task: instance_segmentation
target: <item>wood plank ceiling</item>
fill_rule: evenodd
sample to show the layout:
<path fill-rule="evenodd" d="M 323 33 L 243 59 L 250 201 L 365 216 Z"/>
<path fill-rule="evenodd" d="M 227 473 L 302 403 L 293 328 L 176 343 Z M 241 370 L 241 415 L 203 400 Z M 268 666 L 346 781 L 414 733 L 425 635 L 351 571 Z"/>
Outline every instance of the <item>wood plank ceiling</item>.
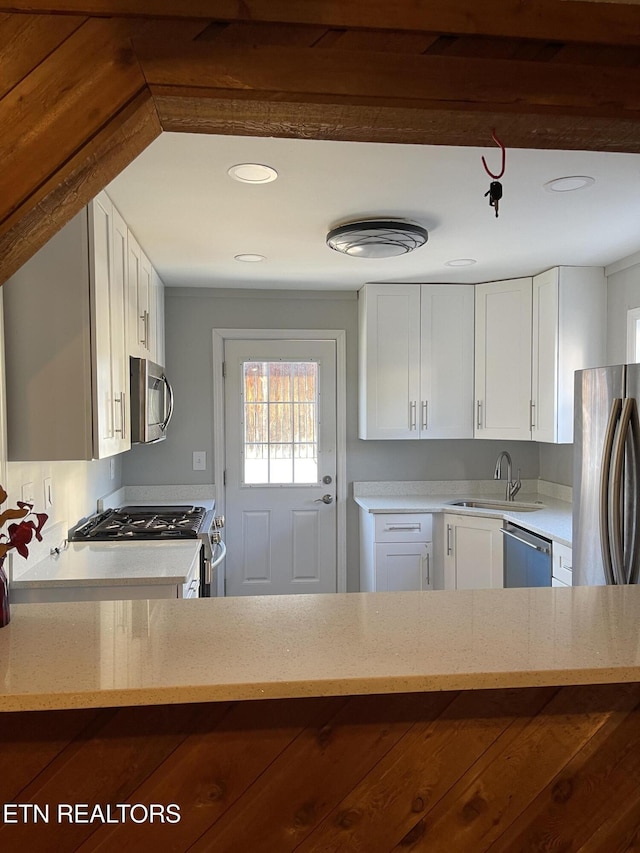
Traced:
<path fill-rule="evenodd" d="M 0 282 L 4 281 L 163 130 L 348 140 L 490 146 L 493 126 L 508 147 L 575 149 L 640 152 L 640 10 L 637 5 L 583 0 L 406 0 L 402 4 L 381 0 L 157 0 L 16 0 L 9 4 L 0 1 L 0 153 L 4 167 L 0 175 Z"/>

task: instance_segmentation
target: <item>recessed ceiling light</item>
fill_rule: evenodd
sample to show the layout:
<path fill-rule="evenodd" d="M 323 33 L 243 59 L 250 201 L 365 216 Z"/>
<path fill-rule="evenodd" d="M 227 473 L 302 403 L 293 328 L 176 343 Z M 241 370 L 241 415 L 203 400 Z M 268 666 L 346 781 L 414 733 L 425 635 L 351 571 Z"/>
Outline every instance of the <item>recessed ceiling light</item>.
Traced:
<path fill-rule="evenodd" d="M 583 189 L 592 185 L 595 183 L 595 179 L 589 176 L 567 176 L 551 180 L 543 185 L 548 192 L 569 192 Z"/>
<path fill-rule="evenodd" d="M 240 182 L 252 184 L 263 184 L 275 181 L 278 176 L 277 171 L 271 167 L 266 165 L 254 163 L 243 163 L 235 165 L 228 169 L 228 175 L 233 179 Z"/>
<path fill-rule="evenodd" d="M 251 263 L 261 262 L 266 259 L 266 256 L 259 254 L 246 253 L 248 254 L 239 254 L 233 257 L 237 261 Z"/>
<path fill-rule="evenodd" d="M 475 265 L 473 264 L 477 263 L 476 259 L 468 258 L 459 258 L 448 261 L 444 264 L 450 267 L 461 267 Z"/>

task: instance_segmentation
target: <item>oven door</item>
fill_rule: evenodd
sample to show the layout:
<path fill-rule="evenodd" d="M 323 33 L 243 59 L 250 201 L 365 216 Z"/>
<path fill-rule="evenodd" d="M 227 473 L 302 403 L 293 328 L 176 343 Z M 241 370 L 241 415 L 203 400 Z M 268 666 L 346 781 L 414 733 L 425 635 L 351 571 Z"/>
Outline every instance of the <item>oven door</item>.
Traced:
<path fill-rule="evenodd" d="M 224 560 L 226 555 L 226 545 L 221 539 L 219 532 L 216 531 L 207 535 L 206 540 L 203 544 L 202 554 L 201 591 L 200 593 L 202 597 L 215 597 L 219 595 L 218 582 L 218 576 L 219 568 Z"/>

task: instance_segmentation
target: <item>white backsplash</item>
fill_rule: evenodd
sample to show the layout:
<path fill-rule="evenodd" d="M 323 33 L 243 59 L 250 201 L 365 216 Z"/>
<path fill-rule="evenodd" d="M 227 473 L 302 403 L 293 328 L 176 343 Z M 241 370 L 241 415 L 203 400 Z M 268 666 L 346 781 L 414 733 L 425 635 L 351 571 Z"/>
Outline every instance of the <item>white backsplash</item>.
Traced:
<path fill-rule="evenodd" d="M 494 498 L 505 497 L 505 481 L 489 480 L 443 480 L 421 481 L 375 481 L 353 482 L 353 497 L 365 497 L 379 495 L 391 496 L 418 495 L 450 495 L 481 496 Z M 537 479 L 523 479 L 521 493 L 525 494 L 540 493 L 571 503 L 573 488 Z"/>

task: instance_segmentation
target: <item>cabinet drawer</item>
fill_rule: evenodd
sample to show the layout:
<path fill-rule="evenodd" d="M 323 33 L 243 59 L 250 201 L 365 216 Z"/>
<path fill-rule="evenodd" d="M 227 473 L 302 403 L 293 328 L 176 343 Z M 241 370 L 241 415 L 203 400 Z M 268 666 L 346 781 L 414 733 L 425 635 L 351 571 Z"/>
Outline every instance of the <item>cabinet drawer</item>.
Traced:
<path fill-rule="evenodd" d="M 432 540 L 432 515 L 421 513 L 417 514 L 401 513 L 393 514 L 375 514 L 375 542 L 428 542 Z"/>

